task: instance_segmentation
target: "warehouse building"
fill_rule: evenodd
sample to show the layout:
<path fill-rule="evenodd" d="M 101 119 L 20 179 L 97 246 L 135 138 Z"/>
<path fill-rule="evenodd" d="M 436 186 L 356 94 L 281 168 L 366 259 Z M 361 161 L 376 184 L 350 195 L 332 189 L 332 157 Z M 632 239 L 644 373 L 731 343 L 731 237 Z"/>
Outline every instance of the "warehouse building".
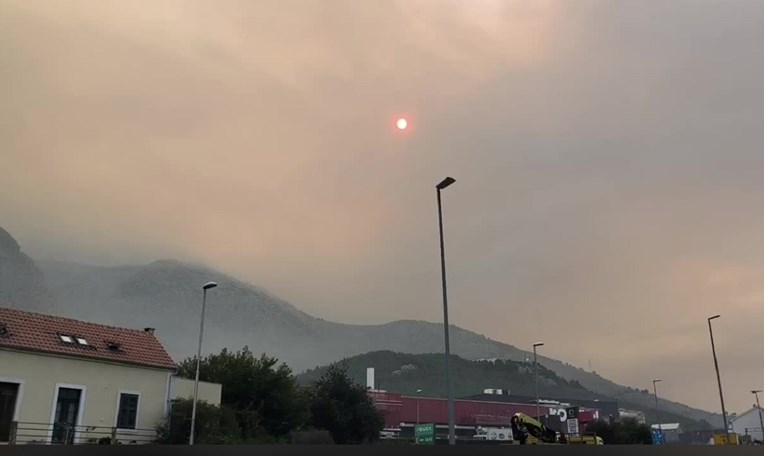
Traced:
<path fill-rule="evenodd" d="M 454 400 L 455 435 L 459 441 L 482 440 L 508 440 L 510 433 L 510 418 L 519 412 L 536 418 L 538 409 L 533 399 L 527 397 L 485 393 L 475 396 Z M 448 402 L 446 398 L 412 396 L 374 389 L 374 371 L 368 370 L 368 392 L 377 407 L 383 414 L 385 422 L 384 436 L 388 438 L 413 439 L 415 424 L 435 423 L 436 440 L 448 440 Z M 543 423 L 549 423 L 549 427 L 553 430 L 566 433 L 565 408 L 571 406 L 579 408 L 578 418 L 580 430 L 584 431 L 588 423 L 600 419 L 602 415 L 601 410 L 583 403 L 599 405 L 598 401 L 571 401 L 567 402 L 553 401 L 540 401 L 539 414 Z M 607 403 L 608 408 L 613 407 L 619 413 L 616 404 Z"/>

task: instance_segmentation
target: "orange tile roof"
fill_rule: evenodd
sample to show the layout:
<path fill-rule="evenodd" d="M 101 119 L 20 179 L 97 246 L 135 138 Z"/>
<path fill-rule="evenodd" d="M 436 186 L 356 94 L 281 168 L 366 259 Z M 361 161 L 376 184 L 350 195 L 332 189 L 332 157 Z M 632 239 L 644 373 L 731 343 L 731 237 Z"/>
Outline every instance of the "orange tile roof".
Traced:
<path fill-rule="evenodd" d="M 39 352 L 166 369 L 175 369 L 176 365 L 152 332 L 115 327 L 78 320 L 0 307 L 0 348 Z M 67 343 L 61 340 L 60 335 L 82 338 L 87 342 L 87 346 L 76 343 Z M 110 349 L 110 344 L 119 348 Z"/>

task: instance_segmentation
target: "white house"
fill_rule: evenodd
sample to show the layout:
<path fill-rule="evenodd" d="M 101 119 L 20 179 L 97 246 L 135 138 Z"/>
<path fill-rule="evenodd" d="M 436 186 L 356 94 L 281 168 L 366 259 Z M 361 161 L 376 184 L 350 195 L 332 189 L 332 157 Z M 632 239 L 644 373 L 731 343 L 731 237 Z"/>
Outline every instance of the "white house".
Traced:
<path fill-rule="evenodd" d="M 152 329 L 139 330 L 127 329 L 0 307 L 0 442 L 33 443 L 86 443 L 106 439 L 127 443 L 146 443 L 154 439 L 156 427 L 165 419 L 172 399 L 191 396 L 192 381 L 173 377 L 177 366 L 156 338 Z M 220 404 L 221 385 L 202 383 L 200 387 L 200 400 Z"/>
<path fill-rule="evenodd" d="M 730 424 L 734 433 L 744 436 L 749 435 L 754 440 L 763 441 L 762 415 L 763 409 L 755 406 L 731 419 L 731 423 Z"/>

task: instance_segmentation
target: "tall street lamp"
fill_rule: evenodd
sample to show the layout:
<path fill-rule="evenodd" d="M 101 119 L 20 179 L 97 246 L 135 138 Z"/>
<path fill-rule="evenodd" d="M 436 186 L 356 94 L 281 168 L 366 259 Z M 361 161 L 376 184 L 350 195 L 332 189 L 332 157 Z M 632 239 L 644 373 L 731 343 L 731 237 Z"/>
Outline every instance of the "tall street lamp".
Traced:
<path fill-rule="evenodd" d="M 198 390 L 200 369 L 201 353 L 206 303 L 206 295 L 208 290 L 217 287 L 217 283 L 213 282 L 208 282 L 202 287 L 203 291 L 202 310 L 200 324 L 198 351 L 196 361 L 196 365 L 195 380 L 193 394 L 193 399 L 190 434 L 189 439 L 189 446 L 194 444 L 195 423 L 198 395 Z"/>
<path fill-rule="evenodd" d="M 657 423 L 660 431 L 663 436 L 663 431 L 661 421 L 659 415 L 658 395 L 657 394 L 657 383 L 663 381 L 660 379 L 654 379 L 653 381 L 653 385 L 655 400 L 655 405 L 657 416 Z"/>
<path fill-rule="evenodd" d="M 539 385 L 538 376 L 537 348 L 545 344 L 541 342 L 533 344 L 534 366 L 535 383 L 536 395 L 536 402 L 537 420 L 541 420 L 540 409 Z"/>
<path fill-rule="evenodd" d="M 761 425 L 761 431 L 765 436 L 765 427 L 763 424 L 763 411 L 760 405 L 758 393 L 762 392 L 762 390 L 752 390 L 751 392 L 755 395 L 757 410 L 758 408 L 759 417 Z"/>
<path fill-rule="evenodd" d="M 727 417 L 724 403 L 723 392 L 721 384 L 718 362 L 715 347 L 712 328 L 712 320 L 716 319 L 720 317 L 720 315 L 716 315 L 708 318 L 708 324 L 710 336 L 712 350 L 718 385 L 719 392 L 722 410 L 725 434 L 725 444 L 728 444 L 729 435 L 729 431 Z"/>
<path fill-rule="evenodd" d="M 444 246 L 443 221 L 442 214 L 441 191 L 455 182 L 455 178 L 447 177 L 436 186 L 437 192 L 437 196 L 439 224 L 441 263 L 444 319 L 445 353 L 445 362 L 448 406 L 449 434 L 449 445 L 455 445 L 454 407 L 450 374 L 450 356 L 449 333 L 446 273 Z"/>

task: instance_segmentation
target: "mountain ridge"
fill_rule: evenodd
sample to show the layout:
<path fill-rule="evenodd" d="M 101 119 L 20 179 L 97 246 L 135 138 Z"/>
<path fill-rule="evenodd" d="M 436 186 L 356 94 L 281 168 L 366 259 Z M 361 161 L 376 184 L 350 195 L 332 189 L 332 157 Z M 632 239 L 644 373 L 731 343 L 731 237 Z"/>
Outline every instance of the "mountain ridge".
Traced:
<path fill-rule="evenodd" d="M 7 241 L 0 244 L 0 271 L 16 271 L 12 274 L 0 275 L 0 294 L 15 286 L 13 281 L 21 274 L 32 274 L 36 279 L 25 282 L 28 289 L 23 296 L 51 296 L 50 304 L 41 309 L 28 299 L 14 304 L 19 308 L 125 327 L 152 327 L 171 355 L 178 361 L 195 354 L 202 294 L 200 284 L 212 280 L 220 284 L 209 296 L 205 327 L 204 352 L 209 353 L 248 346 L 254 351 L 275 356 L 298 372 L 364 353 L 383 350 L 416 354 L 443 353 L 443 324 L 407 319 L 381 324 L 357 325 L 333 322 L 312 316 L 260 287 L 205 266 L 169 259 L 158 260 L 144 265 L 96 266 L 63 261 L 34 261 L 26 256 L 12 255 L 17 246 Z M 452 353 L 466 359 L 497 358 L 521 361 L 530 356 L 529 352 L 450 324 Z M 612 397 L 634 400 L 645 408 L 653 408 L 653 402 L 635 389 L 619 385 L 598 375 L 551 358 L 539 357 L 540 364 L 566 380 L 578 382 L 587 389 Z M 660 398 L 660 406 L 697 420 L 722 421 L 718 415 Z"/>

